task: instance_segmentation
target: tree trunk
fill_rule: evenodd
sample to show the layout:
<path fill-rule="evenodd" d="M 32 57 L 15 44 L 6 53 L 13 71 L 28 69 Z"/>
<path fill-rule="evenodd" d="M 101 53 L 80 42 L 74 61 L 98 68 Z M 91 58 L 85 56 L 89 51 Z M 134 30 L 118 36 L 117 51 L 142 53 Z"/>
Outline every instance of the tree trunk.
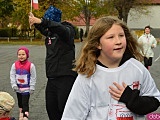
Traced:
<path fill-rule="evenodd" d="M 84 13 L 85 17 L 86 27 L 85 35 L 83 36 L 87 37 L 89 30 L 90 25 L 91 13 L 89 10 L 87 5 L 85 6 L 84 7 Z"/>
<path fill-rule="evenodd" d="M 89 31 L 90 25 L 90 20 L 88 21 L 86 21 L 86 26 L 85 37 L 87 37 Z"/>

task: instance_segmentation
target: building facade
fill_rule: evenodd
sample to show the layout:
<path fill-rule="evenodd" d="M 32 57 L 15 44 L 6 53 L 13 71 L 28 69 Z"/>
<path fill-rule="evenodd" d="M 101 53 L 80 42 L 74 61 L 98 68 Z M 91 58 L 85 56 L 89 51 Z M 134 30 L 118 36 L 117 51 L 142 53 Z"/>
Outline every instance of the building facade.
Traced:
<path fill-rule="evenodd" d="M 151 28 L 151 32 L 156 38 L 160 38 L 160 0 L 155 0 L 151 1 L 154 2 L 150 5 L 146 5 L 146 7 L 149 11 L 150 12 L 146 15 L 142 15 L 132 16 L 134 13 L 132 12 L 134 12 L 131 8 L 130 13 L 130 15 L 129 13 L 127 24 L 129 28 L 135 31 L 143 31 L 145 27 L 145 26 L 150 25 L 152 29 Z M 141 34 L 137 34 L 139 38 L 140 35 Z M 139 32 L 142 33 L 144 32 Z"/>

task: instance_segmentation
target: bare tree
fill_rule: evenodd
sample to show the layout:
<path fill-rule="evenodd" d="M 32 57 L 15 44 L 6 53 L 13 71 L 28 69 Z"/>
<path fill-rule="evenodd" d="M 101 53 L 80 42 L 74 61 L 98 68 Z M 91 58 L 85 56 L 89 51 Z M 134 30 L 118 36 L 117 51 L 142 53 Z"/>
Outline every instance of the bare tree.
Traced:
<path fill-rule="evenodd" d="M 113 5 L 113 9 L 116 9 L 118 13 L 118 17 L 122 20 L 127 23 L 128 15 L 131 9 L 136 9 L 137 13 L 143 14 L 147 14 L 148 12 L 149 11 L 145 8 L 145 4 L 146 5 L 151 3 L 151 0 L 108 0 L 108 3 Z"/>

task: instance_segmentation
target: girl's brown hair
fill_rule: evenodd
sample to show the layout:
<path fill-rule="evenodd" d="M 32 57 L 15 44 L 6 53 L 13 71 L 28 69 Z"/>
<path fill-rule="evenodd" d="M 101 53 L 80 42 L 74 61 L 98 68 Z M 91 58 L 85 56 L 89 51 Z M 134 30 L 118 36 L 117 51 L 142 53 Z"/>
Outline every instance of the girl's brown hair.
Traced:
<path fill-rule="evenodd" d="M 96 68 L 95 68 L 98 56 L 100 55 L 100 50 L 97 48 L 100 43 L 100 39 L 112 26 L 114 24 L 120 25 L 123 29 L 125 34 L 127 44 L 126 47 L 126 52 L 128 52 L 133 55 L 136 59 L 141 60 L 143 58 L 139 51 L 140 51 L 140 47 L 137 41 L 132 35 L 129 29 L 126 24 L 117 18 L 116 17 L 108 16 L 107 17 L 103 17 L 97 20 L 90 30 L 88 34 L 88 36 L 84 45 L 81 50 L 81 53 L 79 57 L 76 61 L 76 66 L 74 70 L 81 74 L 87 75 L 87 77 L 90 77 L 94 72 Z"/>

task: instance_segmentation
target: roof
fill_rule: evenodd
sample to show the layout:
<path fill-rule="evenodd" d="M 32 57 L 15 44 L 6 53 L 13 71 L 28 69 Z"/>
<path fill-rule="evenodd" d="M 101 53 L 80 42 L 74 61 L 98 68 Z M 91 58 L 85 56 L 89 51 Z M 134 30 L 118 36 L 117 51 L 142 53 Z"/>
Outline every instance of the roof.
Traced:
<path fill-rule="evenodd" d="M 155 4 L 160 4 L 160 0 L 152 0 L 152 3 Z"/>
<path fill-rule="evenodd" d="M 78 26 L 86 26 L 86 25 L 83 19 L 78 17 L 76 17 L 75 20 L 71 21 L 68 22 L 71 22 L 73 25 Z M 160 0 L 151 0 L 152 4 L 155 4 L 153 5 L 158 4 L 160 5 Z M 90 22 L 90 26 L 91 26 L 95 23 L 96 19 L 95 18 L 91 18 Z"/>
<path fill-rule="evenodd" d="M 80 18 L 81 17 L 76 17 L 75 20 L 69 21 L 70 22 L 74 25 L 77 26 L 86 26 L 84 19 Z M 91 26 L 95 23 L 96 19 L 95 18 L 91 18 L 90 22 L 90 26 Z"/>

